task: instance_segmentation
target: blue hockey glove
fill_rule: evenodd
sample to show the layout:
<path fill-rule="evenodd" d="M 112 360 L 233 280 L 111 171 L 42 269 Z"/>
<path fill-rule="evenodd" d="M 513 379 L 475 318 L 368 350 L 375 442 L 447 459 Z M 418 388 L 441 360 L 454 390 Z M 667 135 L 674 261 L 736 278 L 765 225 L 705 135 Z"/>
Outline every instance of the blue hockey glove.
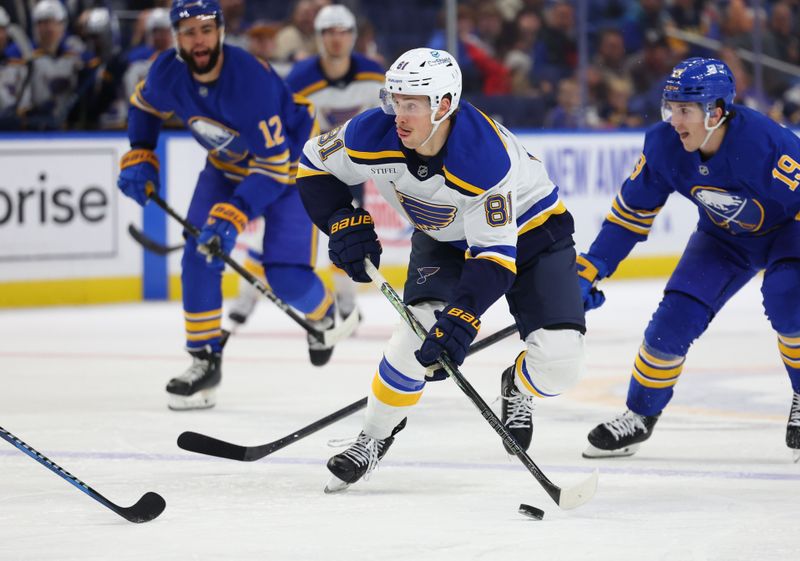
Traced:
<path fill-rule="evenodd" d="M 230 203 L 218 203 L 213 206 L 203 227 L 197 239 L 198 246 L 197 251 L 207 257 L 208 266 L 220 267 L 224 264 L 218 255 L 223 254 L 228 255 L 233 250 L 237 236 L 244 230 L 248 220 L 246 214 L 234 205 Z"/>
<path fill-rule="evenodd" d="M 363 208 L 356 209 L 342 209 L 333 214 L 328 221 L 329 245 L 329 258 L 333 264 L 346 272 L 350 278 L 357 282 L 367 283 L 371 280 L 365 269 L 364 260 L 368 255 L 375 268 L 379 267 L 382 248 L 376 233 L 371 215 Z"/>
<path fill-rule="evenodd" d="M 605 297 L 604 293 L 596 288 L 598 282 L 606 276 L 607 272 L 605 264 L 599 261 L 592 261 L 587 254 L 581 253 L 576 259 L 582 298 L 585 312 L 600 307 L 605 301 Z"/>
<path fill-rule="evenodd" d="M 471 343 L 475 339 L 480 327 L 480 321 L 476 314 L 462 307 L 449 305 L 441 311 L 435 311 L 436 322 L 424 340 L 419 350 L 414 353 L 419 363 L 427 367 L 435 363 L 444 351 L 457 365 L 461 365 L 465 359 Z"/>
<path fill-rule="evenodd" d="M 124 154 L 120 162 L 120 173 L 118 178 L 117 185 L 124 194 L 143 206 L 148 202 L 148 186 L 157 192 L 159 188 L 159 161 L 153 150 L 141 149 L 133 149 Z"/>

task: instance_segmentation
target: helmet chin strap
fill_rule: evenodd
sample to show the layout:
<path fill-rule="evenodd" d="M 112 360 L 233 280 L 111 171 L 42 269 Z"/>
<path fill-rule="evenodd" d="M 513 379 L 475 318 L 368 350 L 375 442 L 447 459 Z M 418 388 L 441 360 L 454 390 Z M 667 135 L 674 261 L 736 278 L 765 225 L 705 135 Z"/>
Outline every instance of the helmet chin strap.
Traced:
<path fill-rule="evenodd" d="M 432 129 L 430 133 L 426 139 L 422 142 L 418 148 L 423 147 L 434 135 L 439 127 L 452 113 L 452 106 L 440 119 L 436 120 L 434 117 L 437 110 L 438 112 L 438 105 L 437 108 L 432 114 L 431 117 L 431 121 L 433 125 Z"/>
<path fill-rule="evenodd" d="M 704 140 L 698 148 L 699 151 L 704 147 L 714 132 L 723 124 L 727 121 L 728 114 L 724 114 L 716 125 L 712 127 L 709 126 L 709 121 L 711 117 L 711 113 L 706 113 L 704 120 L 704 127 L 707 133 Z"/>

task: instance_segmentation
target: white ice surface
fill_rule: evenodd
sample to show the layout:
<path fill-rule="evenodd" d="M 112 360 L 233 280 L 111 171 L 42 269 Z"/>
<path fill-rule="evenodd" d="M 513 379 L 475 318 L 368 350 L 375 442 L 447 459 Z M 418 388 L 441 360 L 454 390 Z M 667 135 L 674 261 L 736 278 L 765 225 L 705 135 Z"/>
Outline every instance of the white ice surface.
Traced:
<path fill-rule="evenodd" d="M 794 464 L 783 440 L 791 393 L 770 326 L 763 315 L 756 282 L 745 288 L 714 321 L 710 330 L 692 349 L 674 399 L 649 442 L 632 458 L 594 461 L 580 458 L 590 428 L 623 410 L 631 364 L 664 282 L 606 283 L 607 304 L 589 315 L 587 375 L 576 389 L 537 408 L 532 457 L 553 481 L 568 486 L 600 467 L 599 492 L 589 504 L 569 512 L 560 511 L 516 459 L 506 456 L 497 436 L 452 381 L 431 384 L 374 477 L 337 496 L 323 495 L 329 439 L 356 435 L 362 417 L 359 413 L 254 464 L 199 456 L 176 448 L 176 436 L 188 429 L 244 444 L 261 444 L 279 438 L 366 395 L 376 365 L 397 314 L 382 297 L 372 292 L 360 299 L 366 320 L 356 338 L 340 343 L 329 366 L 317 370 L 308 363 L 304 333 L 265 299 L 248 325 L 229 342 L 216 409 L 181 413 L 167 411 L 163 385 L 189 363 L 182 349 L 182 316 L 178 303 L 7 311 L 0 312 L 0 424 L 118 504 L 131 505 L 147 490 L 157 491 L 168 501 L 164 515 L 149 524 L 134 525 L 115 515 L 5 442 L 0 441 L 0 561 L 53 559 L 62 560 L 398 560 L 755 561 L 800 559 L 800 464 Z M 488 402 L 498 395 L 500 374 L 522 348 L 514 337 L 470 358 L 462 370 Z M 484 317 L 483 336 L 512 322 L 502 303 Z M 541 523 L 517 514 L 521 501 L 546 511 Z"/>

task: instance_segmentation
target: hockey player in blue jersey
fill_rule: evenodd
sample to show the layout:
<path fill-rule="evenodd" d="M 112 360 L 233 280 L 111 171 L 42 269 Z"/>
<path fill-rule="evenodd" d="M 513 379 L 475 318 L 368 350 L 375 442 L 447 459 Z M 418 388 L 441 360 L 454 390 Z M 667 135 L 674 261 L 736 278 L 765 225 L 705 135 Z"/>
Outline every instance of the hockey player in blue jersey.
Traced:
<path fill-rule="evenodd" d="M 698 206 L 699 223 L 666 287 L 664 295 L 646 330 L 632 370 L 625 413 L 592 429 L 584 457 L 628 456 L 634 453 L 651 435 L 660 416 L 671 399 L 691 343 L 704 332 L 715 315 L 734 294 L 760 271 L 764 272 L 761 288 L 765 312 L 777 335 L 779 351 L 794 391 L 785 442 L 800 457 L 800 248 L 800 138 L 752 109 L 733 104 L 735 84 L 728 66 L 716 59 L 692 58 L 676 65 L 663 90 L 663 120 L 646 133 L 643 153 L 629 179 L 625 182 L 589 251 L 577 258 L 585 309 L 600 307 L 606 298 L 596 287 L 598 281 L 611 275 L 637 242 L 645 240 L 657 213 L 672 192 L 678 192 Z"/>
<path fill-rule="evenodd" d="M 132 150 L 123 156 L 118 184 L 122 192 L 143 205 L 147 202 L 146 185 L 158 186 L 159 162 L 153 150 L 157 144 L 161 121 L 175 113 L 182 119 L 197 141 L 208 150 L 207 164 L 201 173 L 189 207 L 187 220 L 202 230 L 197 240 L 188 234 L 182 260 L 182 280 L 187 349 L 194 360 L 190 368 L 167 384 L 170 409 L 211 408 L 215 402 L 215 390 L 221 378 L 221 280 L 224 264 L 215 252 L 230 253 L 247 222 L 259 216 L 266 217 L 264 264 L 268 283 L 277 296 L 302 312 L 320 331 L 332 327 L 334 320 L 334 301 L 313 269 L 316 250 L 317 231 L 304 210 L 295 186 L 291 169 L 305 140 L 318 132 L 310 104 L 292 95 L 270 67 L 241 49 L 223 44 L 224 26 L 222 12 L 216 0 L 175 0 L 169 12 L 178 47 L 161 53 L 132 97 L 128 131 Z M 312 364 L 321 365 L 328 361 L 332 351 L 308 336 Z"/>
<path fill-rule="evenodd" d="M 322 7 L 315 18 L 314 27 L 319 54 L 302 60 L 296 63 L 285 80 L 291 90 L 313 102 L 322 133 L 342 124 L 363 111 L 380 105 L 379 93 L 383 85 L 384 71 L 378 63 L 354 51 L 357 29 L 355 16 L 346 6 L 337 4 Z M 342 317 L 348 317 L 355 309 L 356 286 L 340 269 L 335 269 L 333 277 L 338 309 Z M 243 284 L 239 297 L 230 309 L 229 318 L 236 323 L 244 323 L 262 296 L 248 284 Z M 252 248 L 248 253 L 248 265 L 257 270 L 257 264 L 260 260 L 260 253 Z M 351 187 L 358 206 L 363 206 L 363 185 Z"/>
<path fill-rule="evenodd" d="M 403 54 L 386 73 L 382 108 L 371 109 L 306 144 L 298 173 L 298 186 L 311 219 L 329 235 L 330 260 L 358 282 L 370 282 L 363 263 L 367 256 L 378 266 L 382 250 L 368 211 L 353 207 L 349 187 L 372 177 L 380 194 L 415 227 L 403 298 L 430 331 L 423 344 L 403 321 L 398 324 L 373 377 L 363 429 L 349 448 L 328 461 L 331 477 L 325 491 L 332 492 L 346 488 L 374 469 L 402 428 L 411 407 L 419 401 L 428 379 L 437 378 L 437 359 L 444 351 L 460 365 L 480 327 L 480 316 L 499 298 L 505 296 L 526 348 L 501 375 L 502 422 L 526 450 L 531 443 L 533 399 L 558 395 L 576 383 L 582 366 L 584 315 L 574 260 L 573 223 L 542 163 L 528 153 L 514 135 L 461 98 L 461 74 L 455 59 L 443 50 L 415 49 Z"/>

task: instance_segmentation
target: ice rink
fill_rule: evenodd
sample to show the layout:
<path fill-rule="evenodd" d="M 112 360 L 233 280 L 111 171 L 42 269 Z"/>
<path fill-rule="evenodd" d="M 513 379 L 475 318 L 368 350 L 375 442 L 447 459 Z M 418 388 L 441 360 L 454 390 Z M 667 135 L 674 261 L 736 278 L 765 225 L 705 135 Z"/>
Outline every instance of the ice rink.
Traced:
<path fill-rule="evenodd" d="M 176 447 L 176 436 L 188 429 L 246 445 L 273 441 L 364 396 L 397 315 L 383 297 L 371 291 L 361 298 L 365 319 L 356 336 L 339 344 L 329 365 L 318 370 L 309 364 L 304 333 L 266 299 L 246 326 L 228 342 L 217 406 L 210 410 L 178 413 L 167 410 L 164 384 L 189 364 L 183 345 L 183 321 L 179 303 L 0 311 L 0 424 L 117 504 L 130 505 L 146 491 L 156 491 L 168 501 L 164 514 L 147 525 L 126 522 L 8 444 L 0 440 L 0 560 L 321 560 L 332 561 L 377 560 L 718 561 L 786 561 L 799 558 L 800 470 L 783 441 L 792 394 L 770 326 L 763 314 L 757 281 L 736 296 L 691 351 L 674 399 L 648 443 L 632 458 L 596 461 L 581 459 L 589 429 L 623 411 L 629 373 L 644 328 L 659 299 L 663 281 L 605 283 L 607 305 L 588 315 L 587 364 L 584 380 L 568 394 L 538 405 L 531 456 L 551 479 L 562 486 L 577 482 L 598 466 L 601 478 L 595 499 L 575 511 L 560 511 L 516 458 L 506 456 L 496 434 L 452 381 L 431 384 L 377 472 L 342 495 L 323 495 L 327 458 L 340 450 L 327 447 L 329 439 L 354 436 L 360 430 L 360 412 L 255 463 L 243 463 L 192 454 Z M 490 403 L 499 393 L 500 374 L 522 348 L 514 336 L 468 359 L 462 371 Z M 485 316 L 481 337 L 512 323 L 502 301 Z M 516 513 L 521 501 L 545 510 L 544 521 L 532 521 Z"/>

